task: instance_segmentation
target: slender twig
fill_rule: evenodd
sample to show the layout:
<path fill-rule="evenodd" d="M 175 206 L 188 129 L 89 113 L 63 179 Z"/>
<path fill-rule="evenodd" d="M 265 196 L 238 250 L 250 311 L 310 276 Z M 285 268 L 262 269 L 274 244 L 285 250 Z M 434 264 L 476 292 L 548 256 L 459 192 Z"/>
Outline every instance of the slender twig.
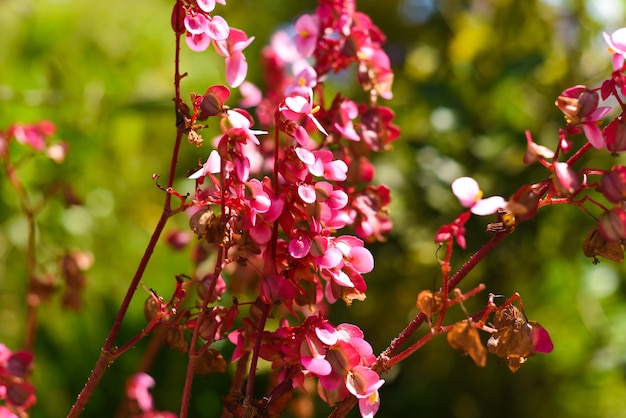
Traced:
<path fill-rule="evenodd" d="M 371 368 L 379 374 L 383 373 L 387 370 L 386 363 L 408 340 L 427 319 L 426 315 L 421 311 L 390 344 L 387 349 L 380 354 L 376 362 Z M 479 262 L 483 260 L 510 232 L 505 231 L 494 235 L 489 241 L 467 260 L 465 264 L 450 278 L 447 284 L 449 289 L 456 287 L 476 266 Z M 357 399 L 352 395 L 350 395 L 336 407 L 329 417 L 334 418 L 345 417 L 356 404 Z M 424 343 L 433 337 L 426 334 Z"/>
<path fill-rule="evenodd" d="M 166 192 L 161 216 L 155 227 L 152 235 L 131 282 L 102 349 L 100 355 L 86 384 L 78 396 L 67 417 L 74 418 L 80 416 L 94 392 L 106 370 L 115 358 L 115 351 L 114 344 L 123 320 L 137 288 L 168 220 L 171 215 L 171 204 L 172 194 Z M 172 154 L 167 182 L 168 188 L 173 186 L 182 138 L 182 134 L 178 129 L 177 131 Z M 180 35 L 176 34 L 175 85 L 176 96 L 175 107 L 179 105 L 180 91 L 179 85 L 181 78 L 179 68 Z"/>

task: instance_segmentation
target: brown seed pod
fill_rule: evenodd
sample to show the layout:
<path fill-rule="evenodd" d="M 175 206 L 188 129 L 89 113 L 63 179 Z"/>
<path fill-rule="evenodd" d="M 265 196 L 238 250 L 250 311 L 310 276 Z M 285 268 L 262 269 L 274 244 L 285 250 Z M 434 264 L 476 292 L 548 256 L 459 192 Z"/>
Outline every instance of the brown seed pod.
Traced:
<path fill-rule="evenodd" d="M 416 303 L 417 307 L 429 318 L 438 313 L 443 309 L 444 304 L 443 300 L 443 296 L 441 292 L 433 292 L 429 290 L 422 290 L 418 295 Z"/>
<path fill-rule="evenodd" d="M 226 367 L 227 365 L 225 360 L 221 353 L 215 349 L 209 348 L 198 358 L 195 367 L 195 372 L 198 374 L 206 374 L 212 372 L 217 372 L 222 373 L 226 371 Z"/>
<path fill-rule="evenodd" d="M 472 326 L 471 322 L 465 320 L 456 323 L 447 335 L 448 344 L 454 349 L 461 350 L 467 353 L 479 367 L 484 367 L 486 364 L 486 357 L 487 351 L 481 341 L 477 330 Z"/>
<path fill-rule="evenodd" d="M 585 256 L 594 258 L 593 263 L 598 265 L 599 261 L 596 256 L 601 256 L 610 260 L 620 263 L 624 262 L 624 251 L 622 245 L 618 242 L 609 242 L 604 239 L 599 232 L 597 226 L 596 226 L 590 230 L 583 243 L 583 249 Z"/>

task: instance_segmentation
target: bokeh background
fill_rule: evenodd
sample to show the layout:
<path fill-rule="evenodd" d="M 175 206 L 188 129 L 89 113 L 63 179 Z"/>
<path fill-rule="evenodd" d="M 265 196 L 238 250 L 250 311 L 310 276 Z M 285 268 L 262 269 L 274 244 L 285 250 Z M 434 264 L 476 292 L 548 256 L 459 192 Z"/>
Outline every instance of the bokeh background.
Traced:
<path fill-rule="evenodd" d="M 71 144 L 68 159 L 62 166 L 39 158 L 30 162 L 21 173 L 35 199 L 49 201 L 39 218 L 40 262 L 54 263 L 62 247 L 88 250 L 95 256 L 81 312 L 62 309 L 59 294 L 40 308 L 34 380 L 39 392 L 32 417 L 64 417 L 93 367 L 115 313 L 160 214 L 163 193 L 152 184 L 152 173 L 166 173 L 175 131 L 172 108 L 173 38 L 170 28 L 171 1 L 159 0 L 91 2 L 76 0 L 0 0 L 0 127 L 5 130 L 12 121 L 31 122 L 45 118 L 58 124 L 58 136 Z M 390 209 L 395 228 L 386 243 L 371 246 L 378 266 L 368 277 L 368 299 L 349 308 L 337 306 L 332 321 L 357 323 L 379 353 L 416 313 L 415 298 L 420 290 L 437 288 L 441 280 L 433 237 L 439 226 L 453 220 L 461 208 L 449 189 L 450 182 L 463 174 L 477 178 L 486 194 L 511 195 L 519 185 L 546 178 L 543 168 L 522 165 L 526 128 L 542 144 L 554 147 L 564 117 L 552 103 L 562 90 L 578 83 L 594 87 L 610 74 L 610 57 L 600 35 L 626 25 L 626 2 L 618 0 L 358 0 L 358 4 L 388 36 L 386 47 L 396 73 L 392 106 L 403 132 L 392 153 L 378 158 L 378 180 L 391 186 L 393 199 Z M 416 416 L 446 418 L 529 417 L 626 417 L 626 292 L 624 266 L 605 260 L 595 266 L 582 254 L 582 241 L 595 221 L 574 207 L 546 207 L 533 221 L 525 222 L 462 283 L 464 290 L 485 282 L 489 292 L 504 294 L 521 293 L 528 316 L 548 329 L 556 346 L 552 354 L 535 356 L 515 374 L 493 356 L 484 369 L 448 346 L 440 336 L 386 376 L 379 417 Z M 0 342 L 19 350 L 25 326 L 25 222 L 4 176 L 0 181 Z M 229 7 L 218 10 L 234 26 L 257 38 L 247 51 L 250 81 L 261 83 L 257 57 L 273 32 L 316 6 L 313 0 L 229 0 Z M 111 366 L 83 416 L 111 418 L 124 394 L 122 381 L 137 368 L 146 340 Z M 178 352 L 163 349 L 150 373 L 158 380 L 153 392 L 157 407 L 177 412 L 186 359 Z M 191 74 L 183 83 L 184 95 L 224 81 L 223 61 L 212 52 L 196 53 L 183 49 L 182 68 Z M 173 276 L 189 270 L 189 253 L 175 253 L 161 243 L 144 278 L 144 285 L 167 295 L 173 289 Z M 213 375 L 196 379 L 191 417 L 216 417 L 230 377 Z M 468 249 L 456 252 L 452 263 L 457 268 L 490 237 L 483 230 L 490 219 L 472 219 L 468 226 Z M 124 323 L 119 341 L 126 341 L 145 325 L 142 309 L 145 295 L 140 290 Z M 184 147 L 180 177 L 208 154 L 207 148 Z M 585 165 L 605 167 L 625 160 L 592 151 Z M 82 204 L 66 206 L 59 190 L 70 189 Z M 485 305 L 486 292 L 465 304 L 471 312 Z M 225 343 L 219 346 L 228 358 L 233 348 Z M 321 405 L 315 416 L 327 416 L 329 409 Z M 176 186 L 181 191 L 190 186 L 183 179 Z M 170 225 L 186 226 L 182 216 Z M 358 92 L 356 85 L 337 86 Z"/>

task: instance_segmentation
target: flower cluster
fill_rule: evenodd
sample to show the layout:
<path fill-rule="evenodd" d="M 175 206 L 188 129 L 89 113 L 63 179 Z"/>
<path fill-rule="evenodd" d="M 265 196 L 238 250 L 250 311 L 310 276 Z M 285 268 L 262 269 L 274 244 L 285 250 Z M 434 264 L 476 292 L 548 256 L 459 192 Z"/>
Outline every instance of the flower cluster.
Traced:
<path fill-rule="evenodd" d="M 197 2 L 176 6 L 172 25 L 193 50 L 202 51 L 212 42 L 218 53 L 226 57 L 226 78 L 231 87 L 241 86 L 242 106 L 257 108 L 252 111 L 227 105 L 231 90 L 221 85 L 210 86 L 203 95 L 191 94 L 191 107 L 178 102 L 179 126 L 195 146 L 203 145 L 198 122 L 213 117 L 220 118 L 221 135 L 216 139 L 205 163 L 188 177 L 197 183 L 192 202 L 183 203 L 191 217 L 190 228 L 201 240 L 198 247 L 216 243 L 220 249 L 212 277 L 225 276 L 225 286 L 232 290 L 234 277 L 250 277 L 246 288 L 259 295 L 251 308 L 251 318 L 243 318 L 243 326 L 227 336 L 237 347 L 233 361 L 248 353 L 272 362 L 275 372 L 301 385 L 304 377 L 318 378 L 321 397 L 331 405 L 351 394 L 359 399 L 363 416 L 372 416 L 378 408 L 378 388 L 384 383 L 370 367 L 375 359 L 359 328 L 345 324 L 334 329 L 320 314 L 339 299 L 350 305 L 353 300 L 365 300 L 367 286 L 363 275 L 375 268 L 372 254 L 364 247 L 366 241 L 382 240 L 392 226 L 386 210 L 390 200 L 388 187 L 371 184 L 375 172 L 369 159 L 372 153 L 388 150 L 400 133 L 391 110 L 378 104 L 378 98 L 390 98 L 393 75 L 387 55 L 381 48 L 385 38 L 367 16 L 355 10 L 355 1 L 321 1 L 315 12 L 298 18 L 293 32 L 279 31 L 262 53 L 266 90 L 262 92 L 245 79 L 245 59 L 241 51 L 252 41 L 244 32 L 228 27 L 222 19 L 212 14 L 216 2 Z M 356 80 L 370 96 L 368 103 L 357 103 L 337 92 L 331 104 L 324 104 L 329 73 L 347 70 L 354 65 Z M 209 333 L 205 329 L 211 321 L 187 322 L 188 327 L 202 333 L 201 338 L 208 343 L 222 338 L 233 322 L 230 314 L 229 326 Z M 284 325 L 272 331 L 265 329 L 264 312 L 279 306 L 287 308 L 280 319 Z M 199 272 L 210 256 L 205 250 L 197 261 Z M 254 352 L 256 338 L 264 340 L 259 353 Z M 253 129 L 255 115 L 261 129 Z M 351 228 L 357 236 L 341 231 Z M 217 307 L 210 307 L 205 312 L 210 315 Z M 206 290 L 203 304 L 210 303 Z M 280 360 L 269 355 L 279 353 Z"/>
<path fill-rule="evenodd" d="M 35 388 L 29 381 L 30 376 L 32 369 L 34 356 L 31 352 L 25 351 L 21 351 L 13 352 L 4 345 L 0 343 L 0 398 L 5 404 L 0 406 L 0 416 L 8 418 L 17 418 L 24 415 L 26 411 L 36 403 Z"/>
<path fill-rule="evenodd" d="M 320 316 L 310 316 L 299 326 L 282 326 L 272 333 L 264 333 L 260 353 L 261 357 L 271 363 L 273 368 L 279 372 L 281 380 L 287 379 L 293 383 L 293 387 L 303 385 L 305 379 L 311 376 L 318 379 L 318 395 L 331 406 L 342 400 L 350 393 L 359 399 L 359 405 L 362 416 L 367 417 L 373 416 L 378 409 L 380 402 L 377 390 L 385 383 L 370 367 L 375 361 L 372 348 L 364 339 L 363 333 L 357 326 L 349 324 L 341 324 L 335 327 Z M 229 338 L 237 347 L 233 355 L 233 361 L 239 359 L 257 333 L 255 328 L 249 320 L 246 327 L 230 334 Z"/>
<path fill-rule="evenodd" d="M 216 52 L 225 59 L 227 81 L 233 87 L 238 87 L 245 79 L 248 67 L 246 59 L 242 51 L 253 41 L 255 37 L 248 37 L 245 32 L 234 28 L 230 28 L 225 19 L 213 13 L 217 3 L 224 5 L 226 0 L 198 0 L 187 4 L 176 2 L 172 15 L 172 26 L 176 33 L 185 34 L 186 44 L 194 51 L 200 52 L 205 51 L 212 43 Z"/>

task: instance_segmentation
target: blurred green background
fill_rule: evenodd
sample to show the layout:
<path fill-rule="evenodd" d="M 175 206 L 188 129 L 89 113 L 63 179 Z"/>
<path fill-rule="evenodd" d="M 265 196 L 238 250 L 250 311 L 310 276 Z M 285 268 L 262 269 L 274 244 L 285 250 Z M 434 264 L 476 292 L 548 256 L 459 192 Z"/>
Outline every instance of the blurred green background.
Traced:
<path fill-rule="evenodd" d="M 32 417 L 60 417 L 66 414 L 94 365 L 115 313 L 160 214 L 163 193 L 152 184 L 152 173 L 166 174 L 175 132 L 172 108 L 173 38 L 170 28 L 170 0 L 89 2 L 76 0 L 0 0 L 0 127 L 5 130 L 12 121 L 31 122 L 45 118 L 58 124 L 58 137 L 70 143 L 70 154 L 62 166 L 37 158 L 20 173 L 35 199 L 51 198 L 39 219 L 40 263 L 54 262 L 61 248 L 81 248 L 95 254 L 82 312 L 62 310 L 58 296 L 40 308 L 34 380 L 39 392 Z M 524 167 L 525 129 L 531 130 L 536 142 L 553 147 L 564 116 L 553 104 L 560 91 L 575 84 L 598 85 L 610 73 L 610 57 L 600 35 L 626 25 L 624 1 L 541 0 L 358 0 L 358 4 L 388 36 L 386 47 L 396 72 L 392 107 L 403 132 L 392 153 L 378 158 L 378 179 L 393 189 L 391 215 L 396 227 L 386 243 L 371 246 L 378 266 L 368 277 L 368 299 L 348 309 L 338 305 L 332 321 L 358 323 L 378 354 L 416 313 L 415 299 L 419 290 L 439 287 L 440 277 L 433 236 L 440 225 L 451 222 L 461 209 L 448 186 L 459 175 L 475 176 L 485 193 L 509 196 L 522 184 L 541 180 L 547 175 L 541 167 Z M 446 418 L 527 417 L 626 417 L 626 293 L 624 267 L 605 260 L 595 267 L 582 253 L 582 242 L 594 219 L 571 207 L 551 207 L 523 224 L 461 284 L 466 291 L 482 281 L 493 294 L 521 293 L 528 316 L 549 330 L 555 345 L 553 354 L 535 356 L 515 374 L 493 356 L 483 370 L 447 346 L 444 336 L 437 338 L 386 376 L 379 417 L 417 416 Z M 0 180 L 0 341 L 15 350 L 23 344 L 25 280 L 25 222 L 4 176 Z M 246 54 L 250 63 L 249 80 L 261 83 L 257 56 L 274 31 L 315 7 L 315 1 L 233 0 L 219 11 L 231 24 L 256 37 Z M 123 396 L 122 382 L 138 366 L 145 340 L 109 368 L 84 417 L 111 417 Z M 183 354 L 163 350 L 150 373 L 158 380 L 153 392 L 157 408 L 177 411 L 186 362 Z M 184 97 L 224 80 L 223 61 L 211 52 L 197 54 L 182 48 L 182 68 L 191 75 L 183 83 Z M 169 295 L 175 274 L 189 272 L 189 254 L 173 252 L 160 244 L 144 279 L 145 286 Z M 213 375 L 196 379 L 191 416 L 216 417 L 229 378 Z M 474 218 L 468 224 L 468 250 L 455 252 L 453 262 L 456 269 L 490 237 L 483 230 L 489 219 Z M 146 294 L 140 289 L 118 339 L 124 342 L 144 326 L 142 307 Z M 181 154 L 180 178 L 209 152 L 186 145 Z M 592 152 L 585 165 L 603 168 L 625 160 Z M 67 207 L 53 190 L 68 186 L 83 204 Z M 465 304 L 471 312 L 484 306 L 487 291 Z M 330 409 L 320 406 L 315 416 L 326 416 Z M 183 192 L 190 185 L 183 180 L 175 186 Z M 221 346 L 228 358 L 232 349 L 227 342 Z M 171 223 L 185 226 L 183 217 Z"/>

